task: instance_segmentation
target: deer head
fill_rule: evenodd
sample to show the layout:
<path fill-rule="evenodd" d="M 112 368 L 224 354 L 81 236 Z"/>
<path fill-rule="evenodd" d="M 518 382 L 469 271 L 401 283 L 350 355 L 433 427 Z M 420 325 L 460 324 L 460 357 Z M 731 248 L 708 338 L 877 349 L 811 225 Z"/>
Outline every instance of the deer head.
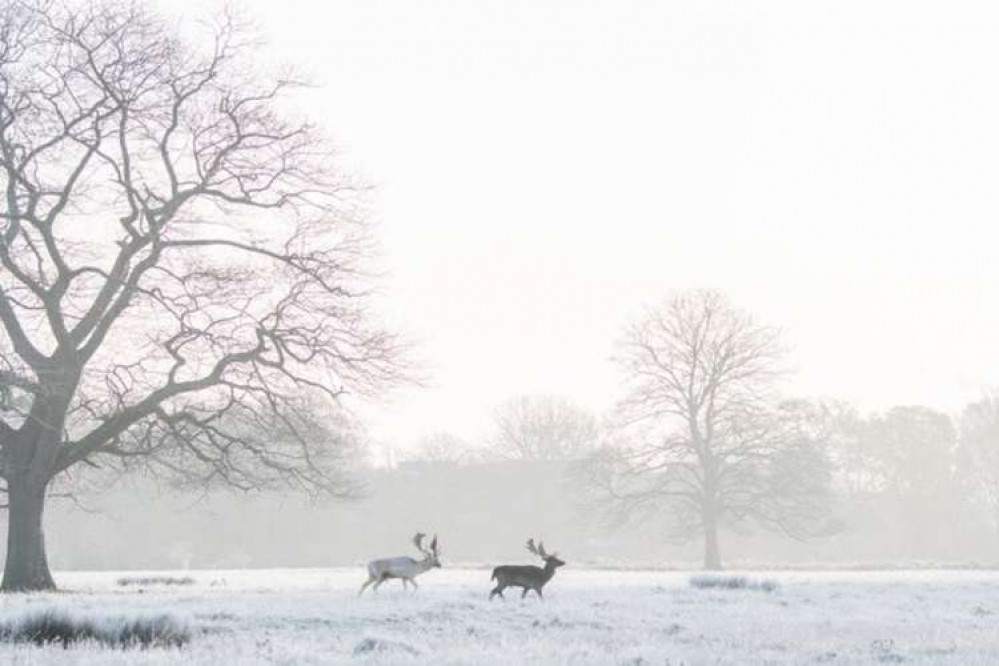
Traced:
<path fill-rule="evenodd" d="M 440 568 L 441 564 L 439 558 L 438 541 L 436 534 L 431 541 L 429 550 L 423 546 L 423 540 L 426 536 L 425 533 L 419 532 L 413 538 L 414 545 L 425 555 L 425 560 L 430 566 Z"/>
<path fill-rule="evenodd" d="M 535 546 L 534 539 L 532 538 L 527 541 L 526 547 L 530 552 L 542 558 L 547 566 L 553 569 L 564 565 L 566 563 L 558 558 L 556 553 L 549 554 L 545 551 L 544 546 L 542 541 L 539 541 L 537 546 Z"/>

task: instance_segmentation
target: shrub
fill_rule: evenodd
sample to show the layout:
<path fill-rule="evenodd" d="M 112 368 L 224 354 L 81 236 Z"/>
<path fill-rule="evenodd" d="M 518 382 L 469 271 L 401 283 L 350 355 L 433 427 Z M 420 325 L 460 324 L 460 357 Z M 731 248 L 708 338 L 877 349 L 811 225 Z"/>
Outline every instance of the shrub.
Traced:
<path fill-rule="evenodd" d="M 128 586 L 135 585 L 139 586 L 162 585 L 193 585 L 196 581 L 191 576 L 180 577 L 160 575 L 156 576 L 124 576 L 117 579 L 118 586 Z"/>
<path fill-rule="evenodd" d="M 156 615 L 118 616 L 80 616 L 58 607 L 29 611 L 20 617 L 6 620 L 0 624 L 0 640 L 11 642 L 29 642 L 38 645 L 61 644 L 65 649 L 74 643 L 93 642 L 115 648 L 181 647 L 190 640 L 191 632 L 186 624 L 167 614 Z"/>
<path fill-rule="evenodd" d="M 690 586 L 700 589 L 722 589 L 727 590 L 750 589 L 771 592 L 778 590 L 780 585 L 775 581 L 766 579 L 756 581 L 748 579 L 744 576 L 731 576 L 711 574 L 691 576 L 690 581 Z"/>

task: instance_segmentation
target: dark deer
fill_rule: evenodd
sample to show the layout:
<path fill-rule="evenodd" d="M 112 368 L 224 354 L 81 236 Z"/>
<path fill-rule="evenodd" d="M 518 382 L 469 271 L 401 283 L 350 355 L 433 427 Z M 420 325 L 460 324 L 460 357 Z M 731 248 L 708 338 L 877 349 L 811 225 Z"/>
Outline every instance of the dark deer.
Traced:
<path fill-rule="evenodd" d="M 531 565 L 504 565 L 494 568 L 491 580 L 496 580 L 496 586 L 490 593 L 490 601 L 496 594 L 503 598 L 503 589 L 512 586 L 522 588 L 522 599 L 526 596 L 529 590 L 534 590 L 540 599 L 543 599 L 542 588 L 553 576 L 557 568 L 562 566 L 566 563 L 558 558 L 556 554 L 549 555 L 544 548 L 543 542 L 539 542 L 536 548 L 533 539 L 528 539 L 526 548 L 532 553 L 542 558 L 545 564 L 543 568 Z"/>

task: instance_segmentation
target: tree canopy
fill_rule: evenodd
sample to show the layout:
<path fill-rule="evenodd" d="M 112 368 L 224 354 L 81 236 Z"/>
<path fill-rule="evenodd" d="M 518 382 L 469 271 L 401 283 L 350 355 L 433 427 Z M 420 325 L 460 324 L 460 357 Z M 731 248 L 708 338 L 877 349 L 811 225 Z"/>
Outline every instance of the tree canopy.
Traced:
<path fill-rule="evenodd" d="M 42 0 L 8 2 L 0 21 L 0 217 L 0 369 L 4 383 L 0 432 L 0 471 L 11 494 L 12 539 L 21 496 L 36 499 L 53 477 L 81 462 L 126 461 L 251 489 L 277 481 L 336 492 L 338 478 L 323 461 L 335 440 L 318 401 L 378 392 L 401 378 L 398 339 L 371 315 L 373 235 L 364 215 L 363 187 L 341 172 L 329 141 L 319 127 L 289 114 L 287 103 L 299 84 L 285 73 L 270 75 L 256 65 L 254 35 L 228 14 L 187 39 L 139 4 L 70 5 Z M 9 550 L 5 586 L 16 573 L 17 543 Z"/>

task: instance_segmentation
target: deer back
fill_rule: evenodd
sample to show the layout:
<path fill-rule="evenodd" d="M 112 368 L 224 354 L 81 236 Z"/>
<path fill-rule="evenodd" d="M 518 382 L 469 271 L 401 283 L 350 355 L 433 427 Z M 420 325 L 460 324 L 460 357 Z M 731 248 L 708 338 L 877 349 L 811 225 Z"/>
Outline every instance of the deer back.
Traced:
<path fill-rule="evenodd" d="M 406 556 L 395 557 L 372 560 L 368 565 L 369 575 L 374 578 L 410 578 L 428 570 L 431 566 L 427 559 L 419 560 Z"/>
<path fill-rule="evenodd" d="M 532 565 L 504 565 L 495 568 L 493 573 L 498 585 L 503 586 L 525 587 L 537 589 L 543 587 L 554 574 L 554 567 L 540 567 Z"/>

